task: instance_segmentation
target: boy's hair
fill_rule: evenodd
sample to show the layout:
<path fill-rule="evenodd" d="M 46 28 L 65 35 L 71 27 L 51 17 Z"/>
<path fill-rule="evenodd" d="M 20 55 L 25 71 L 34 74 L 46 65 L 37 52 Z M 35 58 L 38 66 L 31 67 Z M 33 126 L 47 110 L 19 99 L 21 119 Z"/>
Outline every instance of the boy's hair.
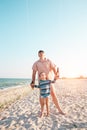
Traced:
<path fill-rule="evenodd" d="M 39 77 L 40 77 L 42 73 L 45 73 L 43 72 L 42 71 L 39 75 Z"/>
<path fill-rule="evenodd" d="M 44 51 L 43 50 L 39 50 L 38 53 L 44 53 Z"/>
<path fill-rule="evenodd" d="M 39 78 L 40 77 L 42 73 L 43 73 L 47 74 L 44 72 L 42 72 L 39 74 Z M 46 79 L 47 81 L 47 77 L 46 75 Z"/>

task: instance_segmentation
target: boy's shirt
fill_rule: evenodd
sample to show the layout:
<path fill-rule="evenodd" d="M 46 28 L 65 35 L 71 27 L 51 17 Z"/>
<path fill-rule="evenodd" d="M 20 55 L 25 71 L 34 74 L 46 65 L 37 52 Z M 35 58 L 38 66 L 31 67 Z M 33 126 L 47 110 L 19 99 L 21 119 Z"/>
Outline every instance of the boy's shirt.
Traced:
<path fill-rule="evenodd" d="M 40 80 L 39 83 L 39 85 L 35 85 L 36 88 L 40 88 L 40 96 L 44 98 L 48 97 L 50 94 L 50 86 L 51 88 L 50 84 L 52 83 L 55 83 L 55 79 L 54 81 L 48 80 Z"/>

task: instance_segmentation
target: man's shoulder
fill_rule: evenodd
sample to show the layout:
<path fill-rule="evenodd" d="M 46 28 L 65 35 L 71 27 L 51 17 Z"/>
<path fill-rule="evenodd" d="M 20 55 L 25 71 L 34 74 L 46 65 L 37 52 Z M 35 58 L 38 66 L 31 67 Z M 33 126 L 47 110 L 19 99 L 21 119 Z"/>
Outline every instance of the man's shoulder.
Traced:
<path fill-rule="evenodd" d="M 51 63 L 53 62 L 49 59 L 45 59 L 48 60 L 46 61 Z"/>
<path fill-rule="evenodd" d="M 34 62 L 33 65 L 37 65 L 38 63 L 42 63 L 40 62 L 42 61 L 38 60 Z M 46 58 L 45 61 L 46 62 L 52 63 L 52 61 L 50 59 Z"/>
<path fill-rule="evenodd" d="M 46 58 L 46 61 L 50 62 L 52 61 L 48 58 Z"/>
<path fill-rule="evenodd" d="M 33 63 L 36 64 L 40 61 L 38 60 Z"/>

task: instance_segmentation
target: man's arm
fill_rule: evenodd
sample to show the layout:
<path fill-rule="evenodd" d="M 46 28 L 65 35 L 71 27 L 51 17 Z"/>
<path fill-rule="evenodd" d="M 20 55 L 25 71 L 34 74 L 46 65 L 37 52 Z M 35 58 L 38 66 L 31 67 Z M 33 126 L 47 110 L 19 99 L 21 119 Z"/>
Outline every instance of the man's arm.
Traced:
<path fill-rule="evenodd" d="M 55 79 L 57 79 L 59 78 L 59 68 L 50 60 L 49 59 L 50 63 L 50 66 L 53 71 L 55 76 L 54 75 Z"/>
<path fill-rule="evenodd" d="M 35 69 L 34 71 L 33 69 L 32 76 L 32 82 L 35 83 L 36 73 Z"/>
<path fill-rule="evenodd" d="M 32 76 L 32 80 L 30 84 L 32 88 L 34 87 L 36 75 L 36 71 L 34 70 L 33 69 Z"/>
<path fill-rule="evenodd" d="M 53 69 L 55 76 L 56 81 L 59 77 L 59 68 L 57 67 L 56 69 L 56 65 Z"/>

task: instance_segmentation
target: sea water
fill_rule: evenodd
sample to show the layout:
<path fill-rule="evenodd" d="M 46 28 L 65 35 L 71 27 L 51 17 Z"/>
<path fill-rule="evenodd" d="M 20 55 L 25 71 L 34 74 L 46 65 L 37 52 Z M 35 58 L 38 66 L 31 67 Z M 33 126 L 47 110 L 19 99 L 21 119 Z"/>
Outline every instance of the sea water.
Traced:
<path fill-rule="evenodd" d="M 4 89 L 14 87 L 20 87 L 29 85 L 31 81 L 31 79 L 25 79 L 11 78 L 0 78 L 0 89 Z"/>

